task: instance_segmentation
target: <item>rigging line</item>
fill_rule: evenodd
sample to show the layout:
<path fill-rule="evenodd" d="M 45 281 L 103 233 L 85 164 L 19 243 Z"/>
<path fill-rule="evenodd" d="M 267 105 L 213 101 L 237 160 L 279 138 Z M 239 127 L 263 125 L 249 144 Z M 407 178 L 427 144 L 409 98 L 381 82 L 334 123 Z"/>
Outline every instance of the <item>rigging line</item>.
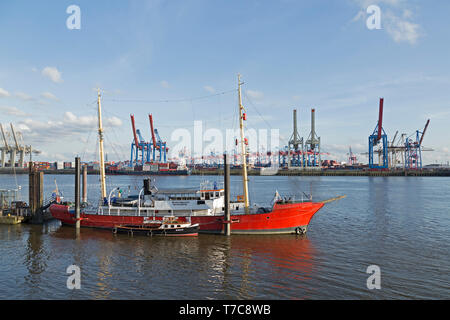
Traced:
<path fill-rule="evenodd" d="M 123 159 L 126 159 L 124 155 L 126 155 L 123 152 L 123 147 L 120 147 L 120 144 L 116 143 L 116 145 L 118 145 L 121 152 L 121 156 L 123 156 L 122 160 Z M 113 141 L 119 141 L 119 139 L 117 135 L 116 130 L 112 130 L 113 133 L 116 139 L 116 140 Z"/>
<path fill-rule="evenodd" d="M 244 90 L 244 94 L 246 98 L 249 102 L 250 104 L 255 110 L 261 118 L 268 126 L 271 130 L 272 128 L 272 127 L 265 119 L 254 104 L 253 103 L 246 93 L 245 92 Z"/>
<path fill-rule="evenodd" d="M 192 118 L 192 120 L 195 124 L 196 118 L 195 113 L 195 109 L 192 101 L 191 99 L 189 102 L 191 106 Z"/>
<path fill-rule="evenodd" d="M 170 121 L 170 123 L 175 123 L 172 125 L 164 125 L 158 124 L 158 127 L 177 128 L 182 126 L 183 127 L 192 127 L 195 125 L 193 124 L 185 125 L 183 124 L 188 123 L 186 119 L 182 121 Z M 218 118 L 212 119 L 210 118 L 203 120 L 209 122 L 207 123 L 216 122 L 223 122 L 227 120 L 231 120 L 235 116 L 230 114 L 229 115 L 225 115 Z M 140 120 L 136 120 L 136 124 L 142 125 L 144 122 Z M 198 119 L 193 120 L 198 122 Z M 180 124 L 175 124 L 178 123 Z"/>
<path fill-rule="evenodd" d="M 81 107 L 82 105 L 82 107 L 87 109 L 91 111 L 92 111 L 91 106 L 97 103 L 96 99 L 95 101 L 91 102 L 92 103 L 80 104 Z M 59 103 L 63 105 L 64 107 L 69 108 L 67 104 L 63 101 L 60 100 Z"/>
<path fill-rule="evenodd" d="M 113 132 L 114 135 L 116 139 L 115 141 L 119 141 L 120 140 L 118 136 L 114 126 L 112 125 L 105 127 L 105 134 L 107 130 L 108 131 Z M 105 110 L 105 114 L 108 115 L 112 115 L 110 114 L 115 115 L 109 111 Z M 110 140 L 113 141 L 115 140 Z M 119 119 L 120 121 L 120 118 Z"/>
<path fill-rule="evenodd" d="M 149 100 L 139 99 L 104 99 L 104 101 L 115 102 L 123 102 L 144 103 L 159 103 L 180 102 L 191 102 L 195 100 L 207 99 L 208 98 L 217 96 L 222 95 L 236 91 L 236 89 L 232 89 L 232 90 L 225 91 L 218 93 L 205 96 L 193 97 L 194 98 L 173 99 Z"/>
<path fill-rule="evenodd" d="M 92 132 L 96 130 L 93 127 L 91 131 L 90 129 L 87 140 L 85 144 L 84 150 L 82 155 L 82 159 L 84 159 L 89 141 L 91 136 Z"/>
<path fill-rule="evenodd" d="M 114 146 L 118 144 L 116 144 L 112 142 L 107 142 L 106 145 L 106 147 L 111 147 L 111 148 L 115 154 L 115 155 L 120 162 L 121 160 L 119 159 L 125 159 L 122 149 L 122 148 L 117 147 L 121 150 L 121 154 L 119 156 L 119 152 L 118 152 L 116 147 Z M 114 141 L 111 139 L 109 139 L 110 135 L 105 133 L 105 137 L 107 141 Z"/>
<path fill-rule="evenodd" d="M 219 107 L 218 116 L 219 114 L 219 126 L 222 130 L 222 113 L 221 100 L 219 95 L 217 98 L 217 104 Z"/>
<path fill-rule="evenodd" d="M 219 122 L 225 120 L 230 120 L 236 114 L 232 113 L 234 114 L 229 114 L 222 117 L 217 118 L 213 119 L 209 119 L 206 121 L 211 122 Z M 195 125 L 182 125 L 183 123 L 186 123 L 186 121 L 171 121 L 171 123 L 182 123 L 182 124 L 178 125 L 163 125 L 159 124 L 158 127 L 166 127 L 170 128 L 183 126 L 184 127 L 192 127 Z M 107 110 L 104 110 L 105 115 L 110 116 L 114 116 L 120 119 L 123 117 L 118 114 Z M 136 125 L 147 125 L 147 123 L 142 120 L 141 121 L 139 116 L 135 120 Z M 196 121 L 195 116 L 195 110 L 194 106 L 191 100 L 191 108 L 194 121 Z"/>

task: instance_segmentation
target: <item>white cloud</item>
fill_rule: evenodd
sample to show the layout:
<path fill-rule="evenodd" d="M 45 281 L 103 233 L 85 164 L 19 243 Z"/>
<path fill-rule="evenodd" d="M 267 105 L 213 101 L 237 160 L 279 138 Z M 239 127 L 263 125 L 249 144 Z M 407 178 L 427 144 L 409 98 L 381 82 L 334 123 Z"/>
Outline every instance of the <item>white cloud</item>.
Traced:
<path fill-rule="evenodd" d="M 384 15 L 384 26 L 389 35 L 392 37 L 395 42 L 408 42 L 411 44 L 415 44 L 421 35 L 421 29 L 419 25 L 406 20 L 406 19 L 397 16 L 388 10 Z"/>
<path fill-rule="evenodd" d="M 169 84 L 168 81 L 163 80 L 163 81 L 160 82 L 160 85 L 164 88 L 169 88 Z"/>
<path fill-rule="evenodd" d="M 351 21 L 352 22 L 356 22 L 365 18 L 366 16 L 366 14 L 364 10 L 360 10 L 357 14 Z"/>
<path fill-rule="evenodd" d="M 51 100 L 58 101 L 59 99 L 53 94 L 49 92 L 43 92 L 42 94 L 41 92 L 41 97 L 46 99 Z"/>
<path fill-rule="evenodd" d="M 433 113 L 427 113 L 425 117 L 431 119 L 444 119 L 449 118 L 450 114 L 450 110 L 444 110 L 446 111 L 441 111 Z"/>
<path fill-rule="evenodd" d="M 398 7 L 405 4 L 408 1 L 406 0 L 351 0 L 355 3 L 364 8 L 366 8 L 370 6 L 371 5 L 379 5 L 383 4 L 394 7 Z"/>
<path fill-rule="evenodd" d="M 411 19 L 413 16 L 413 12 L 411 10 L 407 9 L 406 9 L 404 10 L 403 11 L 403 18 L 406 19 Z"/>
<path fill-rule="evenodd" d="M 18 123 L 20 124 L 16 125 L 17 129 L 21 132 L 29 132 L 30 130 L 30 129 L 27 125 L 23 123 Z"/>
<path fill-rule="evenodd" d="M 423 152 L 422 155 L 422 161 L 423 165 L 430 164 L 443 164 L 448 165 L 450 161 L 450 156 L 449 147 L 445 146 L 444 147 L 432 148 L 435 150 L 432 152 Z"/>
<path fill-rule="evenodd" d="M 10 93 L 4 89 L 2 88 L 0 88 L 0 98 L 5 97 L 9 97 L 10 95 Z"/>
<path fill-rule="evenodd" d="M 65 124 L 73 125 L 77 127 L 89 128 L 94 128 L 97 126 L 98 122 L 97 116 L 91 115 L 93 116 L 77 116 L 73 113 L 69 111 L 64 113 L 63 118 Z M 113 116 L 105 119 L 105 127 L 119 127 L 122 125 L 122 121 L 118 117 Z"/>
<path fill-rule="evenodd" d="M 351 21 L 356 22 L 361 20 L 365 20 L 368 16 L 365 10 L 371 5 L 379 5 L 381 10 L 381 23 L 382 27 L 393 40 L 399 43 L 404 42 L 412 44 L 417 43 L 418 39 L 424 34 L 420 25 L 411 21 L 414 15 L 413 11 L 409 8 L 406 0 L 353 0 L 361 9 Z"/>
<path fill-rule="evenodd" d="M 69 159 L 73 159 L 67 155 L 65 155 L 60 153 L 56 153 L 52 155 L 52 159 L 53 159 L 57 161 L 67 161 Z"/>
<path fill-rule="evenodd" d="M 27 113 L 24 112 L 20 110 L 16 107 L 6 106 L 0 106 L 0 111 L 5 114 L 15 116 L 27 116 Z"/>
<path fill-rule="evenodd" d="M 46 160 L 73 159 L 74 155 L 71 152 L 82 153 L 84 158 L 95 158 L 95 155 L 88 154 L 87 147 L 95 149 L 97 137 L 97 118 L 95 115 L 87 116 L 80 116 L 70 110 L 60 115 L 54 115 L 55 119 L 41 120 L 31 117 L 24 117 L 15 123 L 17 130 L 23 133 L 24 140 L 34 148 L 47 151 L 47 155 L 42 155 Z M 104 119 L 104 127 L 106 132 L 110 132 L 106 136 L 105 147 L 108 149 L 114 143 L 115 152 L 122 150 L 114 142 L 110 141 L 110 137 L 114 137 L 121 132 L 111 133 L 122 126 L 122 121 L 116 117 L 108 117 Z M 55 139 L 59 141 L 55 147 Z"/>
<path fill-rule="evenodd" d="M 69 111 L 64 113 L 63 118 L 65 124 L 72 125 L 75 127 L 84 128 L 94 128 L 97 126 L 98 122 L 97 116 L 91 115 L 93 116 L 77 116 L 73 113 Z M 122 121 L 118 118 L 114 116 L 105 119 L 105 127 L 119 127 L 122 125 Z"/>
<path fill-rule="evenodd" d="M 57 68 L 53 67 L 45 67 L 42 71 L 42 75 L 48 78 L 52 81 L 56 83 L 62 83 L 63 81 L 61 75 L 61 73 Z"/>
<path fill-rule="evenodd" d="M 43 121 L 30 118 L 26 118 L 16 124 L 17 127 L 22 131 L 27 132 L 27 141 L 32 144 L 40 145 L 47 144 L 53 144 L 56 136 L 63 141 L 66 137 L 72 141 L 79 139 L 79 136 L 91 132 L 96 132 L 97 122 L 97 117 L 93 115 L 91 116 L 78 116 L 72 112 L 68 111 L 56 120 L 51 120 Z M 105 118 L 105 129 L 109 129 L 115 127 L 119 127 L 122 125 L 122 121 L 115 117 Z M 13 112 L 16 110 L 10 110 Z"/>
<path fill-rule="evenodd" d="M 112 127 L 118 127 L 122 126 L 122 121 L 118 118 L 114 116 L 112 117 L 108 119 L 107 118 L 106 124 Z"/>
<path fill-rule="evenodd" d="M 22 92 L 17 92 L 13 95 L 18 98 L 25 101 L 29 101 L 33 100 L 33 98 L 27 94 Z"/>
<path fill-rule="evenodd" d="M 247 90 L 246 92 L 249 97 L 255 99 L 261 99 L 265 96 L 264 95 L 263 93 L 259 91 Z"/>
<path fill-rule="evenodd" d="M 65 121 L 70 122 L 76 122 L 77 118 L 72 112 L 65 112 L 64 117 Z"/>
<path fill-rule="evenodd" d="M 216 92 L 216 91 L 213 87 L 209 86 L 204 86 L 203 88 L 207 91 L 212 94 Z"/>
<path fill-rule="evenodd" d="M 79 117 L 75 115 L 71 112 L 65 112 L 63 118 L 63 119 L 66 124 L 70 124 L 75 126 L 78 127 L 85 127 L 83 128 L 95 127 L 97 124 L 97 117 L 93 116 L 81 116 Z"/>

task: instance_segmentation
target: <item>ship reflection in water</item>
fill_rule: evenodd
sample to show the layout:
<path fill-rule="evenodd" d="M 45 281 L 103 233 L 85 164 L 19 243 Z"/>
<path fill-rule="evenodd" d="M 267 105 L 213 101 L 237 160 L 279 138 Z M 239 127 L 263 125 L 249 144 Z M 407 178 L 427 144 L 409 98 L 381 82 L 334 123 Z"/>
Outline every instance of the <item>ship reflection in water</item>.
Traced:
<path fill-rule="evenodd" d="M 450 238 L 449 209 L 450 179 L 428 177 L 424 178 L 316 177 L 269 177 L 253 178 L 254 199 L 261 201 L 273 195 L 269 185 L 286 194 L 293 190 L 311 190 L 317 199 L 326 199 L 332 189 L 335 194 L 347 194 L 345 201 L 338 201 L 326 206 L 313 219 L 306 237 L 291 235 L 258 236 L 234 235 L 230 237 L 201 234 L 197 237 L 176 238 L 115 235 L 110 231 L 82 228 L 78 235 L 73 227 L 62 226 L 57 220 L 39 227 L 25 224 L 14 226 L 0 225 L 0 299 L 253 299 L 448 299 L 450 283 L 448 257 Z M 366 284 L 369 276 L 366 272 L 368 266 L 376 264 L 381 268 L 381 290 L 369 290 Z M 66 271 L 72 264 L 81 268 L 81 290 L 69 290 L 66 285 L 69 275 Z M 161 184 L 172 188 L 178 185 L 197 185 L 202 177 L 162 178 Z M 58 177 L 58 186 L 67 194 L 73 194 L 73 177 Z M 115 177 L 114 185 L 127 185 L 133 182 L 130 177 Z M 15 177 L 2 177 L 5 186 L 11 188 L 15 185 Z M 19 183 L 26 185 L 27 176 L 18 176 Z M 53 191 L 49 183 L 45 193 Z M 99 177 L 90 176 L 94 184 Z"/>
<path fill-rule="evenodd" d="M 229 239 L 230 245 L 230 250 L 233 257 L 233 264 L 235 269 L 234 274 L 240 281 L 239 285 L 236 289 L 237 298 L 248 299 L 263 299 L 268 295 L 273 295 L 275 291 L 280 299 L 303 298 L 307 298 L 309 289 L 306 284 L 314 272 L 314 260 L 316 252 L 311 243 L 305 236 L 282 235 L 284 236 L 235 236 Z"/>
<path fill-rule="evenodd" d="M 82 229 L 78 234 L 73 227 L 60 226 L 58 222 L 52 222 L 45 230 L 30 238 L 26 254 L 28 271 L 23 283 L 30 295 L 26 298 L 41 298 L 43 291 L 46 298 L 83 299 L 259 299 L 278 297 L 286 299 L 301 298 L 308 298 L 308 280 L 314 272 L 314 257 L 315 251 L 306 236 L 287 235 L 265 236 L 234 236 L 202 235 L 190 238 L 168 238 L 120 235 L 113 235 L 112 232 L 92 229 Z M 81 290 L 68 290 L 65 285 L 69 274 L 65 274 L 66 268 L 73 263 L 81 268 Z M 57 278 L 47 279 L 53 274 L 58 274 Z M 38 227 L 33 226 L 33 235 Z"/>

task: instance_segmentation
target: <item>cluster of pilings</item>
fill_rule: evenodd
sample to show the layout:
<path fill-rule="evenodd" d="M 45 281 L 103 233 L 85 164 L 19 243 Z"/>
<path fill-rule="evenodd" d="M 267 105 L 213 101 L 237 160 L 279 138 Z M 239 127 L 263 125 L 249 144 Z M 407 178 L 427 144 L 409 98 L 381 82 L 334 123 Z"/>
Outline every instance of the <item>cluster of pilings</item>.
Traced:
<path fill-rule="evenodd" d="M 44 187 L 44 173 L 33 166 L 33 165 L 30 161 L 29 170 L 29 212 L 27 221 L 34 224 L 40 224 L 47 220 L 51 219 L 51 215 L 45 210 L 54 202 L 50 202 L 44 205 L 43 185 Z M 77 220 L 76 226 L 79 228 L 80 216 L 80 211 L 81 205 L 87 204 L 87 167 L 85 164 L 82 168 L 82 197 L 80 202 L 80 185 L 81 167 L 80 158 L 76 157 L 75 162 L 76 166 L 75 171 L 75 208 Z"/>
<path fill-rule="evenodd" d="M 30 223 L 43 223 L 44 219 L 44 211 L 42 210 L 43 204 L 43 191 L 44 173 L 36 169 L 30 161 L 29 166 L 29 205 L 31 218 Z"/>

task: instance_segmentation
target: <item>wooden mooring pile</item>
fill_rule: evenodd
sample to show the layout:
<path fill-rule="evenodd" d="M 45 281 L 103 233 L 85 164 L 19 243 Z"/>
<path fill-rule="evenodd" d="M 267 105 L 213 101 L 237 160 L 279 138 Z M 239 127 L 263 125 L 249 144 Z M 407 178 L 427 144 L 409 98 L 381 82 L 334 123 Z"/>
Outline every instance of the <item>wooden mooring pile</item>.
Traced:
<path fill-rule="evenodd" d="M 29 193 L 28 204 L 25 202 L 18 199 L 18 195 L 19 189 L 11 190 L 0 190 L 0 224 L 18 224 L 22 222 L 27 222 L 37 224 L 42 223 L 49 218 L 49 214 L 45 212 L 43 191 L 44 175 L 43 171 L 39 171 L 30 162 L 29 169 Z"/>

